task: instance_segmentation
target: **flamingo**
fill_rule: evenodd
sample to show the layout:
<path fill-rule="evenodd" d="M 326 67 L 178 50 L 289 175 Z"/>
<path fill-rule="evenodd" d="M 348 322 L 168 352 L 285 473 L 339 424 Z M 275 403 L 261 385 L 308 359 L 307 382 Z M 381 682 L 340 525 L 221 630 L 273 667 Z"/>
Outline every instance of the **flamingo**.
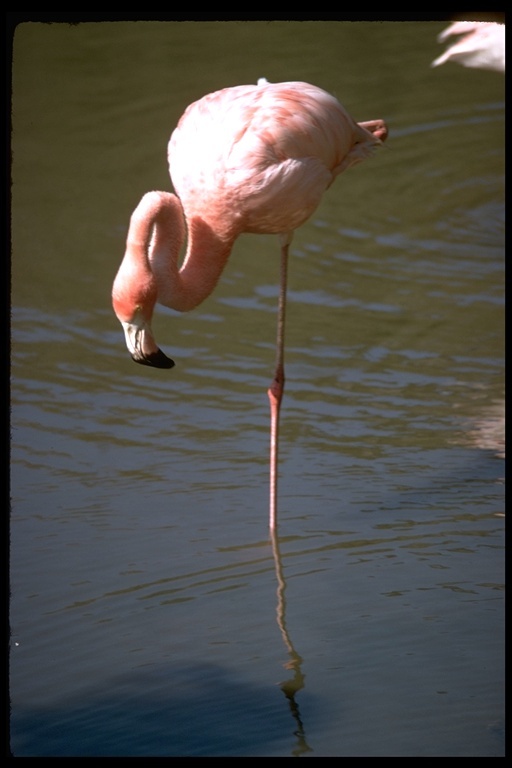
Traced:
<path fill-rule="evenodd" d="M 270 531 L 276 530 L 278 432 L 280 408 L 284 389 L 284 339 L 288 253 L 294 230 L 304 223 L 317 208 L 324 192 L 341 172 L 365 159 L 387 137 L 388 129 L 383 119 L 356 123 L 336 98 L 320 88 L 303 82 L 270 83 L 261 78 L 256 85 L 232 86 L 205 96 L 187 107 L 170 139 L 168 147 L 169 170 L 176 195 L 163 191 L 146 192 L 131 216 L 124 257 L 113 283 L 112 306 L 124 329 L 126 344 L 135 362 L 159 368 L 170 368 L 175 364 L 156 344 L 150 327 L 155 302 L 179 311 L 190 311 L 213 293 L 237 237 L 242 233 L 278 234 L 281 246 L 281 258 L 275 371 L 268 393 L 271 413 L 270 442 Z M 188 239 L 182 266 L 178 267 L 178 257 L 187 233 Z"/>
<path fill-rule="evenodd" d="M 443 42 L 453 36 L 459 36 L 459 39 L 446 49 L 447 50 L 432 62 L 432 67 L 438 66 L 450 60 L 471 68 L 479 68 L 505 72 L 505 25 L 496 22 L 458 21 L 451 24 L 438 35 L 438 42 Z"/>

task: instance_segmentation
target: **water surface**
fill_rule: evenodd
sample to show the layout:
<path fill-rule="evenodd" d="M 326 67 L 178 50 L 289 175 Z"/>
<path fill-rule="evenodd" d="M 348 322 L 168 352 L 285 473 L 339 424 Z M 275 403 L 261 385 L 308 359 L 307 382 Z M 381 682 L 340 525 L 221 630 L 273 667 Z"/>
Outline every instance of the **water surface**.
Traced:
<path fill-rule="evenodd" d="M 451 65 L 432 70 L 441 23 L 139 23 L 23 24 L 16 31 L 13 55 L 11 602 L 11 749 L 15 756 L 502 756 L 504 752 L 503 660 L 504 398 L 504 77 Z M 358 120 L 386 118 L 390 139 L 378 156 L 339 177 L 310 221 L 296 233 L 292 247 L 287 325 L 287 384 L 283 405 L 277 550 L 268 535 L 268 387 L 273 367 L 279 248 L 275 237 L 241 236 L 216 292 L 194 312 L 182 315 L 158 308 L 154 324 L 157 340 L 178 364 L 169 372 L 133 365 L 110 305 L 110 286 L 121 259 L 130 214 L 145 190 L 171 188 L 166 165 L 166 141 L 186 105 L 209 91 L 263 77 L 273 80 L 307 80 L 335 94 Z"/>

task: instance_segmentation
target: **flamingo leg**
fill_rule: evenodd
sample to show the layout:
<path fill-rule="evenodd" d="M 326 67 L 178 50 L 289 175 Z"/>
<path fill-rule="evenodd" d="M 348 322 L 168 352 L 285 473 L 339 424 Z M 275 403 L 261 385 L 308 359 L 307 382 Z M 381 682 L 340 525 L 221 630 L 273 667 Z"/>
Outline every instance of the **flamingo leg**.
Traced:
<path fill-rule="evenodd" d="M 280 285 L 278 311 L 276 353 L 276 363 L 274 375 L 271 385 L 268 391 L 271 413 L 270 465 L 270 531 L 275 532 L 277 524 L 277 499 L 278 465 L 279 421 L 280 409 L 285 380 L 284 369 L 284 348 L 287 282 L 288 251 L 291 240 L 291 235 L 282 235 L 281 242 Z"/>

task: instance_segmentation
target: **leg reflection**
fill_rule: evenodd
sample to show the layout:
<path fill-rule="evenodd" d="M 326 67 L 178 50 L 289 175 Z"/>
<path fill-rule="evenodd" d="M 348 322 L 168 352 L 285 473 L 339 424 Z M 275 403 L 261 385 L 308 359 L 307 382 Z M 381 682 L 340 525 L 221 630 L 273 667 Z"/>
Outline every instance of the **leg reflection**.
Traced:
<path fill-rule="evenodd" d="M 293 756 L 298 756 L 306 752 L 313 751 L 306 742 L 305 732 L 298 705 L 295 699 L 296 694 L 304 687 L 304 676 L 301 669 L 302 659 L 295 649 L 286 625 L 286 602 L 285 598 L 286 584 L 283 571 L 277 532 L 274 528 L 271 532 L 271 539 L 276 573 L 277 581 L 277 606 L 276 613 L 278 626 L 290 658 L 284 665 L 286 669 L 291 670 L 293 674 L 291 678 L 280 683 L 280 687 L 289 703 L 290 709 L 297 726 L 294 732 L 297 738 L 297 745 L 293 752 Z"/>

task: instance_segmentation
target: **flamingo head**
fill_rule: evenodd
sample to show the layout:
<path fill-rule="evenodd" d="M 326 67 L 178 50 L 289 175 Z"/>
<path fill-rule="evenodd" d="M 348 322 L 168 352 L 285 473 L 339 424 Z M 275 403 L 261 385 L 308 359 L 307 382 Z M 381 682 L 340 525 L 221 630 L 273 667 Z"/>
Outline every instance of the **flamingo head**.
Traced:
<path fill-rule="evenodd" d="M 115 281 L 112 297 L 113 308 L 123 328 L 127 347 L 134 361 L 141 364 L 164 369 L 172 368 L 175 364 L 156 344 L 151 327 L 152 312 L 156 297 L 152 291 L 147 292 L 135 301 L 128 296 L 125 291 L 121 290 Z"/>

